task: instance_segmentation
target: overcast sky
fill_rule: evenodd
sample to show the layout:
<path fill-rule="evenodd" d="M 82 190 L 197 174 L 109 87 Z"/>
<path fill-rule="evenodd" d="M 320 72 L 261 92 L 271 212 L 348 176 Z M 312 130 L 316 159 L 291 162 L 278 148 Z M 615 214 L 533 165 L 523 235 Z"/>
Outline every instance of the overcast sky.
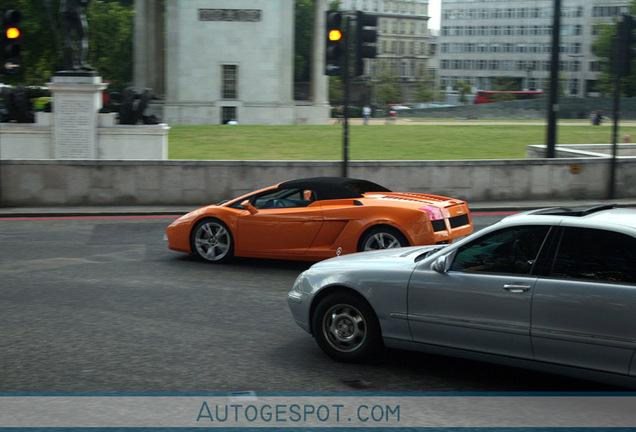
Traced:
<path fill-rule="evenodd" d="M 440 14 L 441 16 L 440 8 L 440 4 L 441 0 L 429 0 L 429 15 L 431 19 L 429 23 L 429 29 L 440 29 Z"/>

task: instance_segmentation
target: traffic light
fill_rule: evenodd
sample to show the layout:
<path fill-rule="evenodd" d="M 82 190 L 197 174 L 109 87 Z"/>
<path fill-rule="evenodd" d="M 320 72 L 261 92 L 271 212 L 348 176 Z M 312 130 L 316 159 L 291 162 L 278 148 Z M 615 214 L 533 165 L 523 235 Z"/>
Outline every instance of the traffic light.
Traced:
<path fill-rule="evenodd" d="M 340 75 L 340 61 L 342 52 L 344 48 L 342 48 L 345 41 L 344 33 L 342 30 L 342 13 L 337 11 L 326 11 L 326 41 L 325 64 L 325 75 Z"/>
<path fill-rule="evenodd" d="M 21 58 L 20 60 L 22 32 L 20 27 L 21 15 L 20 10 L 8 8 L 2 10 L 2 51 L 1 55 L 2 65 L 2 70 L 8 74 L 15 74 L 20 72 L 21 66 Z"/>
<path fill-rule="evenodd" d="M 361 11 L 357 11 L 357 29 L 355 63 L 355 76 L 359 76 L 364 74 L 364 58 L 375 58 L 377 53 L 377 49 L 375 44 L 377 40 L 377 15 L 366 13 Z"/>
<path fill-rule="evenodd" d="M 636 51 L 633 46 L 636 41 L 636 38 L 633 31 L 636 29 L 636 20 L 630 15 L 623 15 L 623 20 L 619 23 L 618 38 L 618 69 L 621 77 L 625 77 L 629 75 L 631 71 L 631 65 L 634 58 L 636 58 Z"/>

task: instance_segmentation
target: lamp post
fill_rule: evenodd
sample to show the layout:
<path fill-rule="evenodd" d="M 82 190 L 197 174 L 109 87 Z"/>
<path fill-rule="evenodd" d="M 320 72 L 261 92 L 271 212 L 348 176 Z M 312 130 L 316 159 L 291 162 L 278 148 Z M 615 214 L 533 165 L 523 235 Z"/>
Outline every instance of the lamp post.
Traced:
<path fill-rule="evenodd" d="M 561 0 L 554 0 L 551 57 L 550 84 L 548 103 L 548 122 L 546 142 L 547 151 L 546 158 L 555 158 L 556 130 L 556 125 L 558 109 L 558 80 L 559 64 L 561 8 Z"/>

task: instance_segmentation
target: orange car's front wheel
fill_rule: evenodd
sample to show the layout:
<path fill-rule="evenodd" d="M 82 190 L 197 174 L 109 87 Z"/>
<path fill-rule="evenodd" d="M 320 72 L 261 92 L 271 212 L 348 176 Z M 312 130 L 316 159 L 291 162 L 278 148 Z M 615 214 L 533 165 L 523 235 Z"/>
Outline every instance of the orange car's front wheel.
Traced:
<path fill-rule="evenodd" d="M 224 223 L 216 219 L 205 219 L 196 223 L 191 236 L 192 250 L 201 258 L 210 262 L 219 262 L 226 261 L 232 258 L 234 250 L 234 244 L 232 235 L 230 231 Z"/>

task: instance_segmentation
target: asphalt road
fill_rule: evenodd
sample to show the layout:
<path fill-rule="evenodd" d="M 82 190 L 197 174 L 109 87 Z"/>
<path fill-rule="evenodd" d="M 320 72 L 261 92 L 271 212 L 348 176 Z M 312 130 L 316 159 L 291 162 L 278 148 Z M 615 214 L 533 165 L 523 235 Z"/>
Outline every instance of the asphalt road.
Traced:
<path fill-rule="evenodd" d="M 168 249 L 162 235 L 173 217 L 115 218 L 100 217 L 6 220 L 0 222 L 0 391 L 67 392 L 332 391 L 602 391 L 619 389 L 596 383 L 458 359 L 390 350 L 374 361 L 358 365 L 336 363 L 322 354 L 311 337 L 295 325 L 287 308 L 286 295 L 297 275 L 310 264 L 306 263 L 239 259 L 227 265 L 211 265 Z M 477 228 L 492 223 L 501 216 L 475 216 Z"/>

